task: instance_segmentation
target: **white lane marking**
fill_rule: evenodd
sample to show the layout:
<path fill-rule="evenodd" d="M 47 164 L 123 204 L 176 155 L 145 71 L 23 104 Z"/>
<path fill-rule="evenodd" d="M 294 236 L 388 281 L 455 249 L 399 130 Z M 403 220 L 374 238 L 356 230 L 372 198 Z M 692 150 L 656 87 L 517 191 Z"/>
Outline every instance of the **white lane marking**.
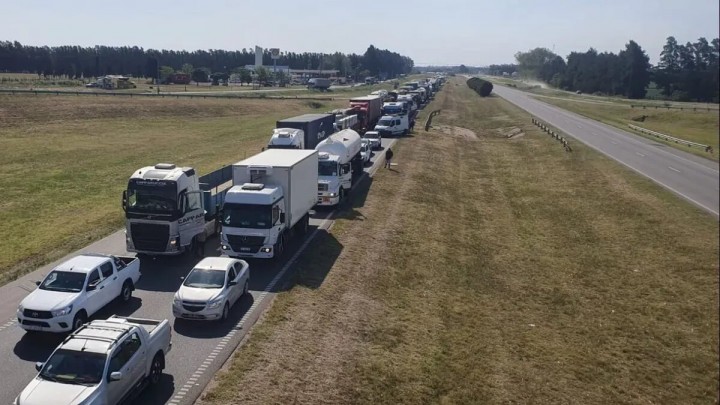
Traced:
<path fill-rule="evenodd" d="M 577 124 L 576 123 L 577 128 L 581 129 L 583 127 L 581 125 Z"/>
<path fill-rule="evenodd" d="M 618 143 L 619 142 L 613 141 L 611 141 L 612 144 L 617 145 Z"/>
<path fill-rule="evenodd" d="M 326 229 L 326 225 L 334 211 L 330 211 L 322 220 L 322 221 L 317 227 L 303 243 L 295 253 L 285 264 L 280 271 L 263 290 L 263 291 L 257 298 L 231 331 L 226 334 L 216 346 L 206 359 L 196 370 L 188 380 L 187 382 L 169 402 L 174 403 L 179 403 L 184 397 L 188 390 L 184 387 L 192 387 L 192 385 L 201 385 L 195 382 L 216 358 L 220 351 L 224 348 L 235 333 L 236 330 L 241 328 L 256 309 L 287 271 L 304 251 L 320 230 Z M 379 169 L 380 165 L 379 159 L 376 158 L 376 162 L 367 172 L 368 177 L 372 176 Z M 387 148 L 394 146 L 395 142 L 393 139 Z M 358 181 L 352 188 L 353 188 L 362 182 Z M 384 152 L 380 156 L 384 157 Z"/>
<path fill-rule="evenodd" d="M 681 171 L 673 167 L 669 166 L 668 167 L 669 169 L 674 171 L 678 173 L 681 173 Z"/>
<path fill-rule="evenodd" d="M 635 152 L 636 155 L 643 157 L 647 156 L 646 155 L 639 152 Z"/>

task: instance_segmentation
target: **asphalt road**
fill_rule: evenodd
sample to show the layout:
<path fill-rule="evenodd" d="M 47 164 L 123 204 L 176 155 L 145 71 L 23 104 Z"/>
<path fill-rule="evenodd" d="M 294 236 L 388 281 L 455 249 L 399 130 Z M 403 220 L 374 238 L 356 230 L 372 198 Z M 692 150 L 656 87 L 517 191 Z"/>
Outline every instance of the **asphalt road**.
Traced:
<path fill-rule="evenodd" d="M 271 296 L 283 288 L 286 277 L 292 273 L 294 260 L 319 232 L 325 232 L 332 220 L 332 210 L 319 210 L 311 221 L 311 228 L 307 237 L 291 246 L 284 262 L 275 264 L 260 260 L 249 261 L 251 273 L 251 297 L 244 297 L 232 308 L 230 320 L 223 324 L 174 320 L 170 303 L 181 282 L 180 276 L 185 276 L 199 259 L 182 256 L 141 260 L 141 277 L 129 305 L 110 304 L 91 319 L 103 319 L 113 314 L 153 319 L 170 319 L 173 329 L 172 337 L 173 347 L 167 358 L 167 365 L 160 383 L 143 391 L 134 402 L 152 404 L 192 404 L 213 376 L 233 351 L 267 306 Z M 34 362 L 45 361 L 64 336 L 27 334 L 17 324 L 15 313 L 18 304 L 35 286 L 34 281 L 42 279 L 52 267 L 69 258 L 83 252 L 94 252 L 121 255 L 134 255 L 125 251 L 124 232 L 119 231 L 107 237 L 0 288 L 0 358 L 5 360 L 0 363 L 0 404 L 11 404 L 15 398 L 37 373 L 34 367 Z M 383 138 L 383 150 L 375 152 L 372 162 L 365 170 L 366 174 L 356 185 L 363 185 L 379 166 L 379 159 L 395 140 Z M 216 237 L 206 243 L 206 256 L 219 256 L 219 251 Z M 354 187 L 359 193 L 364 187 Z"/>
<path fill-rule="evenodd" d="M 497 84 L 492 91 L 543 121 L 639 173 L 698 206 L 706 211 L 718 216 L 719 209 L 720 181 L 717 163 L 654 141 L 581 116 L 537 100 L 526 93 Z"/>

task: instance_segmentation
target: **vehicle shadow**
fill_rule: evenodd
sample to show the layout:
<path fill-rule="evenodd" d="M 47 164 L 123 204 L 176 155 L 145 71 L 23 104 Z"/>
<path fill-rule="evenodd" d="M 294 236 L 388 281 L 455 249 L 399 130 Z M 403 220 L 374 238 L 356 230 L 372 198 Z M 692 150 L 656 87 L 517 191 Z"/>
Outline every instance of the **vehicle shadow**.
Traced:
<path fill-rule="evenodd" d="M 15 345 L 13 351 L 16 356 L 22 360 L 34 362 L 45 362 L 53 351 L 63 340 L 68 334 L 43 333 L 37 332 L 26 332 Z"/>
<path fill-rule="evenodd" d="M 237 324 L 251 307 L 255 300 L 253 296 L 249 294 L 240 298 L 230 310 L 229 315 L 227 320 L 223 322 L 205 321 L 197 321 L 175 318 L 173 325 L 174 332 L 187 337 L 202 339 L 208 339 L 226 336 L 231 330 L 240 328 Z"/>
<path fill-rule="evenodd" d="M 163 404 L 168 402 L 172 397 L 175 391 L 174 377 L 168 373 L 163 373 L 160 378 L 160 380 L 156 385 L 152 385 L 147 387 L 132 398 L 128 399 L 120 404 L 124 405 L 151 404 Z"/>

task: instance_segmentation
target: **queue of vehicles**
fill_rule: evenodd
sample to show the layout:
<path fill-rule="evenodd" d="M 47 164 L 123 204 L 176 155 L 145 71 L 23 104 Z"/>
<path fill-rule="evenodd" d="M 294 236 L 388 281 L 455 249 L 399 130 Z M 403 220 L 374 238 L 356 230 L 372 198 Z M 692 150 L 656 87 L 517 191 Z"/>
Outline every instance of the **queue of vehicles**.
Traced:
<path fill-rule="evenodd" d="M 390 96 L 388 92 L 350 99 L 350 108 L 340 114 L 309 114 L 278 121 L 265 151 L 201 177 L 194 168 L 165 163 L 140 168 L 131 175 L 121 198 L 125 215 L 126 250 L 139 255 L 158 256 L 197 252 L 208 237 L 218 233 L 223 256 L 203 258 L 185 277 L 172 301 L 173 316 L 188 320 L 226 320 L 233 305 L 249 291 L 250 271 L 247 259 L 276 259 L 281 257 L 290 238 L 307 233 L 313 206 L 335 206 L 343 201 L 372 155 L 372 150 L 380 147 L 382 133 L 407 133 L 411 110 L 409 103 L 382 103 Z M 165 357 L 172 347 L 170 322 L 116 316 L 87 323 L 89 318 L 112 301 L 129 302 L 141 275 L 139 258 L 88 253 L 76 256 L 54 267 L 17 308 L 18 325 L 29 332 L 70 333 L 44 363 L 37 363 L 38 374 L 16 399 L 15 404 L 67 403 L 72 404 L 115 404 L 127 399 L 149 384 L 157 383 L 165 366 Z"/>

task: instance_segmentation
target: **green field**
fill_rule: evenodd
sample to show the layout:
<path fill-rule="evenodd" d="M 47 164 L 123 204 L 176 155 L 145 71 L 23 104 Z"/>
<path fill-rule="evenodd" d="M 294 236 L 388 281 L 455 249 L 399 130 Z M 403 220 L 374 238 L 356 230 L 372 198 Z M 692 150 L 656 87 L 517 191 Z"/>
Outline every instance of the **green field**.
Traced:
<path fill-rule="evenodd" d="M 58 96 L 23 96 L 0 95 L 0 187 L 3 191 L 0 210 L 0 282 L 6 282 L 21 274 L 34 270 L 38 265 L 60 257 L 122 227 L 123 217 L 120 207 L 120 196 L 130 174 L 139 167 L 160 162 L 168 162 L 195 167 L 203 174 L 256 153 L 266 144 L 276 120 L 297 114 L 324 111 L 346 105 L 344 101 L 313 102 L 284 100 L 176 99 Z"/>
<path fill-rule="evenodd" d="M 497 96 L 481 99 L 458 78 L 451 80 L 426 111 L 442 109 L 429 133 L 420 130 L 394 148 L 396 167 L 380 170 L 371 183 L 355 191 L 354 200 L 343 208 L 329 233 L 321 232 L 294 268 L 294 279 L 275 298 L 271 308 L 201 398 L 200 404 L 285 403 L 480 404 L 484 403 L 553 404 L 715 403 L 718 390 L 718 219 L 581 144 L 574 143 L 570 154 L 527 121 L 527 114 Z"/>

